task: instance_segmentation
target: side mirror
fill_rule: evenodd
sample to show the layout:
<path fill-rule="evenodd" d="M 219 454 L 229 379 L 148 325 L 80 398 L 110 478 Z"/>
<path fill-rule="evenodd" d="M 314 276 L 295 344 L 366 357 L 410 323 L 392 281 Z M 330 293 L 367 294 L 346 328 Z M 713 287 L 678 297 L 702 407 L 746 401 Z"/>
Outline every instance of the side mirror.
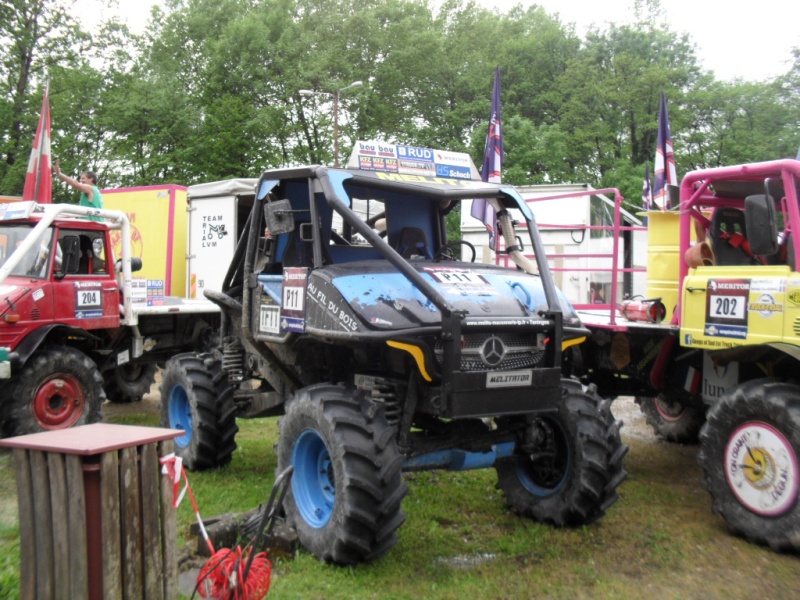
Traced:
<path fill-rule="evenodd" d="M 80 240 L 79 236 L 73 235 L 69 235 L 64 237 L 58 242 L 61 246 L 62 252 L 62 263 L 60 271 L 62 275 L 77 273 L 79 269 L 80 255 Z"/>
<path fill-rule="evenodd" d="M 278 200 L 266 204 L 264 209 L 267 228 L 271 236 L 275 236 L 293 231 L 295 227 L 294 218 L 290 200 Z"/>
<path fill-rule="evenodd" d="M 755 256 L 770 256 L 779 251 L 777 224 L 775 216 L 775 204 L 773 198 L 768 195 L 754 195 L 745 198 L 745 224 L 747 236 L 751 251 Z"/>

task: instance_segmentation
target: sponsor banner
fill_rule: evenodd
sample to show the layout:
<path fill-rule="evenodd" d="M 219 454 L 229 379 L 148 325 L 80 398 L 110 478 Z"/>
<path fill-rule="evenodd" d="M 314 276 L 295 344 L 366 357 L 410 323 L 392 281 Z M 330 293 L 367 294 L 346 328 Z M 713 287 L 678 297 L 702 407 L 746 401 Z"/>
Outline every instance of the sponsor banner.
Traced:
<path fill-rule="evenodd" d="M 146 279 L 146 302 L 147 306 L 163 306 L 165 301 L 165 280 Z"/>
<path fill-rule="evenodd" d="M 431 177 L 435 176 L 435 164 L 417 160 L 407 159 L 406 160 L 400 159 L 398 162 L 398 172 L 400 173 L 412 175 L 422 175 Z"/>
<path fill-rule="evenodd" d="M 397 146 L 397 155 L 401 160 L 405 159 L 409 159 L 413 161 L 430 163 L 434 163 L 434 151 L 430 149 L 407 146 Z"/>
<path fill-rule="evenodd" d="M 737 362 L 733 362 L 722 365 L 718 364 L 714 361 L 709 353 L 703 353 L 703 368 L 702 395 L 705 400 L 717 400 L 728 390 L 738 384 L 739 380 L 739 371 Z"/>
<path fill-rule="evenodd" d="M 435 153 L 435 162 L 438 164 L 444 164 L 464 167 L 468 169 L 472 166 L 472 160 L 467 153 L 452 152 L 437 150 Z"/>
<path fill-rule="evenodd" d="M 280 323 L 280 327 L 281 331 L 291 331 L 295 332 L 300 333 L 304 332 L 304 319 L 300 318 L 288 317 L 282 317 Z"/>
<path fill-rule="evenodd" d="M 750 282 L 750 292 L 762 292 L 781 293 L 786 291 L 786 279 L 753 278 Z"/>
<path fill-rule="evenodd" d="M 397 158 L 396 146 L 374 141 L 358 141 L 356 143 L 355 150 L 359 156 L 368 156 L 390 158 Z"/>
<path fill-rule="evenodd" d="M 147 280 L 143 278 L 133 278 L 131 281 L 131 299 L 132 303 L 145 304 L 147 300 Z"/>
<path fill-rule="evenodd" d="M 707 324 L 704 330 L 704 335 L 711 337 L 724 337 L 742 339 L 746 339 L 747 335 L 747 326 L 727 325 L 721 325 Z"/>
<path fill-rule="evenodd" d="M 498 327 L 521 326 L 539 326 L 543 327 L 552 325 L 551 321 L 545 319 L 523 318 L 504 318 L 467 320 L 462 323 L 462 327 L 468 328 L 471 327 L 484 327 L 491 326 Z"/>
<path fill-rule="evenodd" d="M 471 173 L 468 167 L 455 166 L 436 163 L 436 175 L 439 177 L 444 177 L 460 179 L 471 179 Z"/>
<path fill-rule="evenodd" d="M 466 180 L 479 180 L 480 176 L 469 154 L 401 145 L 394 145 L 373 141 L 357 141 L 351 154 L 347 168 L 409 175 Z"/>
<path fill-rule="evenodd" d="M 373 157 L 367 156 L 359 156 L 359 169 L 364 170 L 388 172 L 398 172 L 398 162 L 396 158 Z"/>
<path fill-rule="evenodd" d="M 99 319 L 103 317 L 103 313 L 102 310 L 89 310 L 91 311 L 84 310 L 80 310 L 75 312 L 75 319 Z"/>
<path fill-rule="evenodd" d="M 764 318 L 769 318 L 776 313 L 782 313 L 784 309 L 782 303 L 778 303 L 771 294 L 761 294 L 757 300 L 758 301 L 748 303 L 748 311 L 757 313 L 759 315 Z"/>

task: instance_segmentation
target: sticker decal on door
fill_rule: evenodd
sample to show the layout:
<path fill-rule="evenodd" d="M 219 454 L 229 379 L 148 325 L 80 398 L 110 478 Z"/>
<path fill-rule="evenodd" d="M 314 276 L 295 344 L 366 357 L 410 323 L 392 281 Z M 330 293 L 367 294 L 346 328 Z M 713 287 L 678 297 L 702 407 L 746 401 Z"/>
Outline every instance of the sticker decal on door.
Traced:
<path fill-rule="evenodd" d="M 86 319 L 101 318 L 103 315 L 102 306 L 102 287 L 100 283 L 95 284 L 82 282 L 83 283 L 76 283 L 75 288 L 76 297 L 75 302 L 75 319 Z"/>
<path fill-rule="evenodd" d="M 750 285 L 750 279 L 709 279 L 707 291 L 705 336 L 743 339 L 747 338 L 748 322 L 748 308 Z"/>

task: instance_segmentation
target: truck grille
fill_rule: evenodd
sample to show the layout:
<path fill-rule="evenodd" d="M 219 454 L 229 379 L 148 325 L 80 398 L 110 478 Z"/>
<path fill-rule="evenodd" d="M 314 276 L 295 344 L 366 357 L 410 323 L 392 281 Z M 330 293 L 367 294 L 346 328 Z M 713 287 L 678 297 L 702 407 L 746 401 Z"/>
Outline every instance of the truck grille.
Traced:
<path fill-rule="evenodd" d="M 538 345 L 536 336 L 502 333 L 493 334 L 479 333 L 462 335 L 461 363 L 459 368 L 464 372 L 469 372 L 514 370 L 539 366 L 544 356 L 544 348 Z M 436 356 L 441 366 L 443 356 L 443 348 L 441 341 L 437 340 L 435 348 Z"/>

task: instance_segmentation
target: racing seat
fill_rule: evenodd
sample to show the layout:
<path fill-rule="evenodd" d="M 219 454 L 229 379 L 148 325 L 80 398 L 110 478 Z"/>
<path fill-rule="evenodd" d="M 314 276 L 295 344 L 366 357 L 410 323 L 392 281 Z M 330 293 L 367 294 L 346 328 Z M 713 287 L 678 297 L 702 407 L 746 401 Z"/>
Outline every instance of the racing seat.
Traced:
<path fill-rule="evenodd" d="M 710 233 L 716 265 L 723 266 L 762 264 L 752 253 L 746 235 L 745 215 L 742 210 L 732 207 L 719 207 L 714 210 L 711 220 Z"/>
<path fill-rule="evenodd" d="M 91 238 L 82 234 L 80 237 L 80 254 L 78 270 L 78 274 L 91 274 L 93 271 L 93 262 L 94 256 Z"/>
<path fill-rule="evenodd" d="M 428 244 L 425 232 L 421 229 L 416 227 L 404 227 L 401 231 L 396 250 L 402 257 L 408 259 L 414 256 L 421 256 L 426 258 L 432 260 L 433 256 L 428 248 Z"/>

